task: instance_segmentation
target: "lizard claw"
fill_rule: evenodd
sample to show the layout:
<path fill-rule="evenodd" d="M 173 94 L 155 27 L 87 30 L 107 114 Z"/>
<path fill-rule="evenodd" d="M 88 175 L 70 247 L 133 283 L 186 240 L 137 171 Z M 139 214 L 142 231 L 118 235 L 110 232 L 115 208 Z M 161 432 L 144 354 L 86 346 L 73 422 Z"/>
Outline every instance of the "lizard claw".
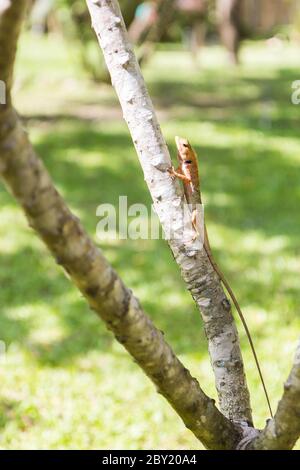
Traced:
<path fill-rule="evenodd" d="M 176 176 L 175 174 L 175 170 L 173 166 L 172 166 L 166 170 L 168 171 L 168 172 L 173 180 L 175 180 Z"/>

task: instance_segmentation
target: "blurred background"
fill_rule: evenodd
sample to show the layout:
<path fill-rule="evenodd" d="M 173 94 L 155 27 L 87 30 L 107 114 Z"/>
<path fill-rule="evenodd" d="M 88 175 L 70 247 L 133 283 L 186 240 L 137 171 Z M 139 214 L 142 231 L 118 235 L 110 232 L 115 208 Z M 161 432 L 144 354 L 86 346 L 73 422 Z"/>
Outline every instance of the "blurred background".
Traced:
<path fill-rule="evenodd" d="M 298 0 L 170 0 L 147 2 L 123 0 L 120 4 L 165 136 L 175 159 L 174 136 L 178 134 L 188 138 L 197 151 L 200 165 L 207 224 L 214 253 L 238 297 L 253 336 L 274 409 L 282 392 L 283 383 L 290 368 L 299 332 L 300 205 L 300 104 L 292 103 L 293 83 L 300 78 L 300 9 Z M 89 311 L 84 301 L 58 268 L 42 244 L 28 227 L 21 211 L 9 194 L 0 186 L 0 236 L 1 250 L 0 275 L 0 339 L 7 352 L 0 357 L 0 447 L 6 449 L 57 448 L 102 449 L 197 449 L 201 446 L 123 349 Z M 93 32 L 84 0 L 35 0 L 32 4 L 19 45 L 13 98 L 37 151 L 49 170 L 59 190 L 116 269 L 140 299 L 145 309 L 184 363 L 210 395 L 216 395 L 201 321 L 164 240 L 100 240 L 96 238 L 96 207 L 103 202 L 118 205 L 119 195 L 128 195 L 128 204 L 143 203 L 150 208 L 151 202 L 135 152 Z M 268 415 L 265 400 L 245 333 L 238 322 L 256 425 L 262 427 Z"/>

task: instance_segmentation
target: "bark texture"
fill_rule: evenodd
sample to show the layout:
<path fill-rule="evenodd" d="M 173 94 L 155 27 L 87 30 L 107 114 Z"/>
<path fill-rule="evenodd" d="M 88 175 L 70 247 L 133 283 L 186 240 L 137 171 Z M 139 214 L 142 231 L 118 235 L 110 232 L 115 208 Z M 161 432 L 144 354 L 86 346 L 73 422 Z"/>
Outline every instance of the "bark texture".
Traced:
<path fill-rule="evenodd" d="M 101 317 L 120 343 L 124 346 L 156 386 L 158 391 L 165 397 L 186 425 L 208 449 L 233 449 L 240 437 L 240 430 L 221 414 L 215 406 L 214 401 L 205 395 L 198 383 L 177 358 L 164 339 L 163 333 L 156 329 L 141 307 L 138 301 L 122 281 L 86 233 L 77 218 L 72 214 L 55 188 L 43 164 L 37 157 L 14 109 L 9 105 L 0 107 L 0 174 L 6 185 L 22 206 L 31 227 L 38 233 L 60 265 L 65 269 L 71 279 L 86 299 L 90 307 Z M 26 0 L 11 0 L 0 14 L 0 52 L 5 47 L 9 52 L 2 64 L 1 71 L 11 78 L 17 39 L 16 31 L 19 31 L 23 15 L 22 8 L 26 4 Z M 7 90 L 10 94 L 11 79 Z"/>
<path fill-rule="evenodd" d="M 192 242 L 194 233 L 190 220 L 183 220 L 184 202 L 182 190 L 178 182 L 174 182 L 167 171 L 171 164 L 170 156 L 159 126 L 152 103 L 149 96 L 139 67 L 128 39 L 126 30 L 117 0 L 87 0 L 93 26 L 104 54 L 108 69 L 122 107 L 124 117 L 127 123 L 143 169 L 145 179 L 151 194 L 155 208 L 165 233 L 169 235 L 169 244 L 182 273 L 183 278 L 201 312 L 209 344 L 209 348 L 221 410 L 229 419 L 242 422 L 252 422 L 250 399 L 245 377 L 237 330 L 232 316 L 230 303 L 226 297 L 220 282 L 199 240 Z"/>

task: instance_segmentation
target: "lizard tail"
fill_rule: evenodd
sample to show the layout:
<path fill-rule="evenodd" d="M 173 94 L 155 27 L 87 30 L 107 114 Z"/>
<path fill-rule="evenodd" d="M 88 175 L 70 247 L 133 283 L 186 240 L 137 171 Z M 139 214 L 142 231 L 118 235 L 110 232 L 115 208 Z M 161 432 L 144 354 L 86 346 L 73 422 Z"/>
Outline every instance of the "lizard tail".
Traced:
<path fill-rule="evenodd" d="M 213 259 L 211 255 L 207 249 L 207 253 L 211 263 L 223 284 L 227 291 L 234 304 L 237 311 L 246 333 L 253 355 L 263 388 L 266 399 L 270 413 L 270 414 L 273 419 L 273 414 L 269 397 L 263 376 L 259 363 L 258 357 L 257 356 L 252 338 L 248 327 L 240 307 L 238 302 L 230 286 L 222 272 L 220 270 L 216 263 Z"/>
<path fill-rule="evenodd" d="M 271 417 L 273 418 L 273 414 L 268 393 L 267 390 L 263 376 L 259 363 L 258 357 L 257 356 L 252 338 L 248 327 L 239 305 L 232 290 L 226 280 L 223 279 L 222 281 L 227 291 L 233 302 L 241 320 L 243 325 L 250 345 L 253 355 L 262 384 L 264 392 L 267 402 Z"/>

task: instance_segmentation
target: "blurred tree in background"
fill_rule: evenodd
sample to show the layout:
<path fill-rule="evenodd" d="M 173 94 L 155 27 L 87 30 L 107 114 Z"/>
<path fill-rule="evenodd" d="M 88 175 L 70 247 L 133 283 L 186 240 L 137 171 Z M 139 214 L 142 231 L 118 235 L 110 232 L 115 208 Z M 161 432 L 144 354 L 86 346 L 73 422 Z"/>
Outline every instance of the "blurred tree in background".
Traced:
<path fill-rule="evenodd" d="M 144 62 L 152 53 L 155 45 L 162 40 L 173 41 L 183 40 L 195 59 L 202 47 L 206 36 L 211 40 L 215 40 L 216 35 L 220 35 L 220 40 L 229 52 L 229 58 L 232 63 L 238 63 L 238 53 L 241 39 L 258 36 L 263 37 L 270 37 L 279 30 L 283 31 L 283 25 L 294 24 L 294 31 L 299 31 L 300 26 L 299 3 L 295 0 L 159 0 L 142 2 L 142 0 L 120 0 L 121 9 L 132 41 L 136 44 L 142 46 L 139 54 L 140 62 Z M 90 20 L 84 0 L 32 0 L 32 5 L 30 22 L 32 30 L 37 33 L 60 32 L 72 41 L 76 41 L 78 58 L 83 67 L 93 80 L 108 81 L 108 75 L 102 56 L 93 39 L 93 32 L 90 26 Z"/>
<path fill-rule="evenodd" d="M 78 57 L 83 67 L 95 81 L 108 81 L 108 76 L 107 71 L 101 54 L 94 40 L 94 35 L 91 26 L 90 17 L 86 8 L 86 2 L 83 0 L 36 0 L 32 2 L 32 7 L 30 17 L 30 22 L 32 30 L 37 33 L 57 32 L 60 31 L 68 39 L 76 41 Z M 126 24 L 129 25 L 133 20 L 136 8 L 142 0 L 121 0 L 120 3 Z"/>

